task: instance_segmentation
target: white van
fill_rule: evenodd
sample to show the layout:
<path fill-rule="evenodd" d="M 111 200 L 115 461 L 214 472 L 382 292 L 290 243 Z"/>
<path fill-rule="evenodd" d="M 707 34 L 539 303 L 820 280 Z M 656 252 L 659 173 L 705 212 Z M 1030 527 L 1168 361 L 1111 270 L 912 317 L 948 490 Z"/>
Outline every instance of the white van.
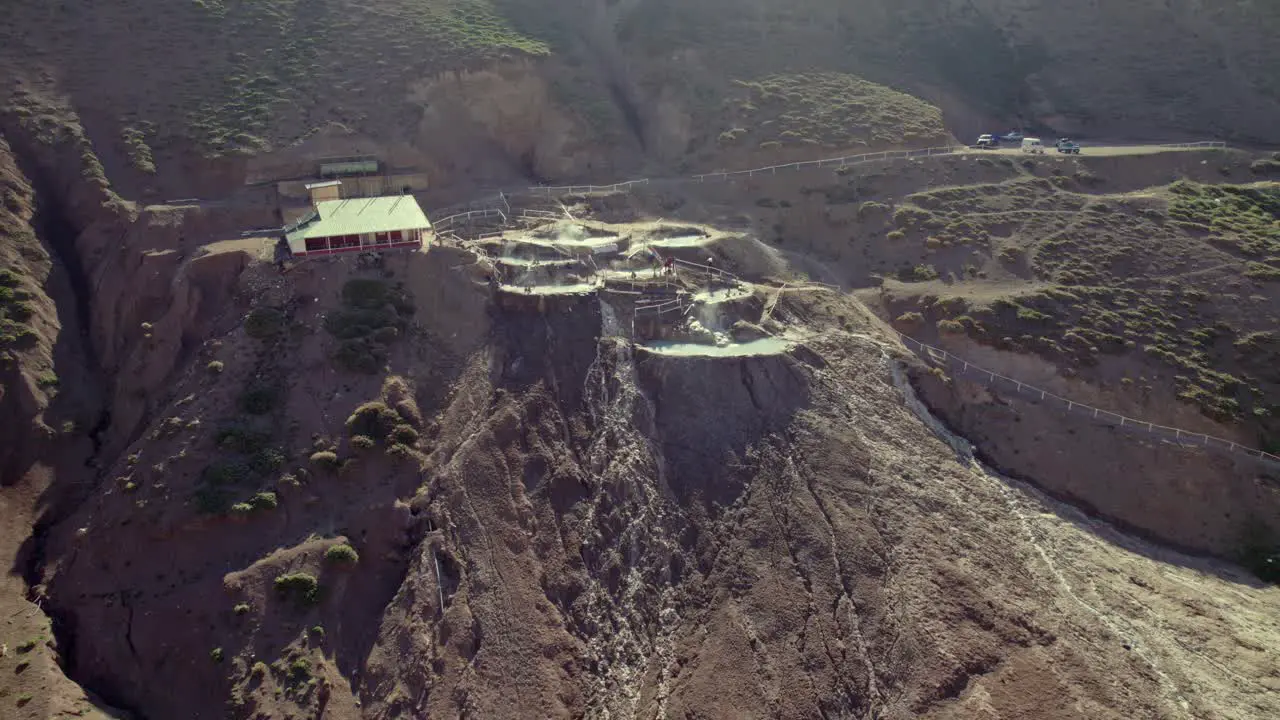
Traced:
<path fill-rule="evenodd" d="M 1046 151 L 1040 138 L 1023 138 L 1021 148 L 1024 153 L 1037 153 L 1042 154 Z"/>

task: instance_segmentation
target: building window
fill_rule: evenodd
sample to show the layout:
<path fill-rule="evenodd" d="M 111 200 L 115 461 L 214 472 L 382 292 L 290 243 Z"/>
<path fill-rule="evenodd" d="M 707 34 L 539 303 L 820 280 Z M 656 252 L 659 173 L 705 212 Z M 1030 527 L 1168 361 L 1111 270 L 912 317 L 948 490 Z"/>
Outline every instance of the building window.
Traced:
<path fill-rule="evenodd" d="M 384 232 L 380 232 L 375 234 L 375 243 L 378 245 L 384 245 L 388 243 L 388 233 Z"/>
<path fill-rule="evenodd" d="M 400 242 L 403 238 L 402 231 L 392 231 L 390 234 L 390 238 L 392 242 Z"/>
<path fill-rule="evenodd" d="M 307 238 L 305 245 L 306 252 L 316 252 L 326 250 L 326 243 L 325 238 Z"/>

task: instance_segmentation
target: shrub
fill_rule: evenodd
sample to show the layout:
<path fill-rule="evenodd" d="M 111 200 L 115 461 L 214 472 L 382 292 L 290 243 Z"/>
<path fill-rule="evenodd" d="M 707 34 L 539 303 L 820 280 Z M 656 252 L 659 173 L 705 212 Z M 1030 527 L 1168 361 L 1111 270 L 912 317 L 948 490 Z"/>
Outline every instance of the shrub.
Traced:
<path fill-rule="evenodd" d="M 248 479 L 251 475 L 250 468 L 242 461 L 231 459 L 216 460 L 206 467 L 202 474 L 202 480 L 206 483 L 216 486 L 224 486 L 238 484 Z"/>
<path fill-rule="evenodd" d="M 899 230 L 889 231 L 886 236 L 888 240 L 895 241 L 902 241 L 905 237 L 905 233 Z"/>
<path fill-rule="evenodd" d="M 268 510 L 275 509 L 278 505 L 278 500 L 277 496 L 274 492 L 264 491 L 256 494 L 250 499 L 249 503 L 255 510 Z"/>
<path fill-rule="evenodd" d="M 225 365 L 222 361 L 214 360 L 207 364 L 206 368 L 209 373 L 217 375 L 222 373 L 225 369 Z"/>
<path fill-rule="evenodd" d="M 268 667 L 266 663 L 261 661 L 256 661 L 250 669 L 251 676 L 257 678 L 261 678 L 265 676 L 268 670 Z"/>
<path fill-rule="evenodd" d="M 1250 168 L 1253 173 L 1261 175 L 1265 175 L 1280 174 L 1280 160 L 1274 159 L 1260 159 L 1252 163 Z"/>
<path fill-rule="evenodd" d="M 278 470 L 284 466 L 286 458 L 283 452 L 276 448 L 264 448 L 255 453 L 250 462 L 253 469 L 258 472 L 265 474 Z"/>
<path fill-rule="evenodd" d="M 1280 545 L 1270 542 L 1264 529 L 1259 525 L 1255 523 L 1247 527 L 1244 534 L 1240 556 L 1241 563 L 1259 578 L 1265 582 L 1280 584 Z"/>
<path fill-rule="evenodd" d="M 156 436 L 166 438 L 176 436 L 186 425 L 186 423 L 180 416 L 171 416 L 162 421 L 156 432 Z"/>
<path fill-rule="evenodd" d="M 273 410 L 277 403 L 279 391 L 276 387 L 264 385 L 253 385 L 245 390 L 241 396 L 239 402 L 242 411 L 251 415 L 263 415 Z"/>
<path fill-rule="evenodd" d="M 929 281 L 938 279 L 939 275 L 935 268 L 931 265 L 916 265 L 911 272 L 912 278 L 921 282 Z"/>
<path fill-rule="evenodd" d="M 903 228 L 925 223 L 934 218 L 933 214 L 929 211 L 914 207 L 908 206 L 904 206 L 897 210 L 893 215 L 894 223 L 898 226 Z"/>
<path fill-rule="evenodd" d="M 325 638 L 325 629 L 321 626 L 317 625 L 310 628 L 310 634 L 319 638 Z"/>
<path fill-rule="evenodd" d="M 277 592 L 292 599 L 300 605 L 313 605 L 318 603 L 320 599 L 320 585 L 316 577 L 307 573 L 292 573 L 277 576 L 274 581 L 274 586 Z"/>
<path fill-rule="evenodd" d="M 398 443 L 408 445 L 412 445 L 418 441 L 419 435 L 416 429 L 409 425 L 405 424 L 395 426 L 391 433 L 391 439 Z"/>
<path fill-rule="evenodd" d="M 363 404 L 356 408 L 346 422 L 346 427 L 350 435 L 364 435 L 377 439 L 382 439 L 386 437 L 401 424 L 401 416 L 381 401 L 371 401 Z"/>
<path fill-rule="evenodd" d="M 224 652 L 221 647 L 217 647 L 211 650 L 210 655 L 211 660 L 216 663 L 221 663 L 224 658 Z"/>
<path fill-rule="evenodd" d="M 6 305 L 5 310 L 9 317 L 19 322 L 27 322 L 35 313 L 35 306 L 28 301 L 24 301 L 12 302 Z"/>
<path fill-rule="evenodd" d="M 6 268 L 4 269 L 0 269 L 0 286 L 9 288 L 16 287 L 21 283 L 21 277 L 10 269 Z"/>
<path fill-rule="evenodd" d="M 233 504 L 230 508 L 230 514 L 243 517 L 252 513 L 254 509 L 253 506 L 248 503 L 241 502 Z"/>
<path fill-rule="evenodd" d="M 371 309 L 383 307 L 388 301 L 389 289 L 385 283 L 379 280 L 358 278 L 347 281 L 342 290 L 342 297 L 344 304 L 357 308 Z"/>
<path fill-rule="evenodd" d="M 342 340 L 348 340 L 368 337 L 376 331 L 382 329 L 395 326 L 398 321 L 396 316 L 382 308 L 375 309 L 342 309 L 329 313 L 325 318 L 324 323 L 326 330 L 335 337 Z"/>
<path fill-rule="evenodd" d="M 42 388 L 47 388 L 56 387 L 60 381 L 57 375 L 51 371 L 45 371 L 38 377 L 37 382 L 38 386 Z"/>
<path fill-rule="evenodd" d="M 238 616 L 242 616 L 248 614 L 251 610 L 251 606 L 246 603 L 240 603 L 235 605 L 233 609 L 234 614 Z"/>
<path fill-rule="evenodd" d="M 404 423 L 416 427 L 420 427 L 423 421 L 420 411 L 414 401 L 410 399 L 404 399 L 395 403 L 394 409 L 401 418 Z"/>
<path fill-rule="evenodd" d="M 333 452 L 329 451 L 321 451 L 312 454 L 310 457 L 310 462 L 318 467 L 329 469 L 337 468 L 339 463 L 337 455 Z"/>
<path fill-rule="evenodd" d="M 290 681 L 297 682 L 301 682 L 305 681 L 310 677 L 311 671 L 311 666 L 310 662 L 307 658 L 301 657 L 292 661 L 288 670 L 288 677 Z"/>
<path fill-rule="evenodd" d="M 347 543 L 331 545 L 325 552 L 325 560 L 333 564 L 348 566 L 358 564 L 359 556 L 356 550 Z"/>
<path fill-rule="evenodd" d="M 201 484 L 195 491 L 194 498 L 199 512 L 210 515 L 220 515 L 228 511 L 231 506 L 231 495 L 225 488 L 210 484 Z"/>
<path fill-rule="evenodd" d="M 376 373 L 386 361 L 386 352 L 382 346 L 366 338 L 341 341 L 333 357 L 335 363 L 347 371 L 371 374 Z"/>
<path fill-rule="evenodd" d="M 281 312 L 273 308 L 258 308 L 249 313 L 244 322 L 246 332 L 249 336 L 258 339 L 267 339 L 275 336 L 283 329 L 284 317 Z"/>
<path fill-rule="evenodd" d="M 1021 248 L 1009 246 L 1002 249 L 999 254 L 999 259 L 1003 262 L 1009 264 L 1017 264 L 1024 256 L 1024 252 Z"/>
<path fill-rule="evenodd" d="M 923 314 L 912 311 L 904 313 L 897 318 L 895 323 L 904 327 L 911 328 L 920 326 L 924 321 Z"/>
<path fill-rule="evenodd" d="M 268 433 L 241 425 L 233 425 L 220 429 L 215 438 L 218 446 L 226 451 L 248 454 L 254 453 L 262 449 L 271 438 Z"/>
<path fill-rule="evenodd" d="M 965 334 L 965 328 L 963 324 L 957 321 L 945 319 L 937 322 L 937 328 L 940 333 L 947 334 Z"/>
<path fill-rule="evenodd" d="M 350 443 L 352 447 L 358 450 L 368 450 L 376 446 L 376 441 L 371 437 L 364 435 L 355 435 L 350 438 Z"/>
<path fill-rule="evenodd" d="M 873 216 L 879 216 L 887 214 L 891 208 L 886 204 L 874 201 L 869 201 L 861 204 L 857 211 L 857 217 L 861 220 L 865 220 Z"/>
<path fill-rule="evenodd" d="M 387 454 L 392 457 L 401 459 L 409 457 L 412 453 L 412 449 L 410 446 L 400 443 L 396 443 L 387 449 Z"/>

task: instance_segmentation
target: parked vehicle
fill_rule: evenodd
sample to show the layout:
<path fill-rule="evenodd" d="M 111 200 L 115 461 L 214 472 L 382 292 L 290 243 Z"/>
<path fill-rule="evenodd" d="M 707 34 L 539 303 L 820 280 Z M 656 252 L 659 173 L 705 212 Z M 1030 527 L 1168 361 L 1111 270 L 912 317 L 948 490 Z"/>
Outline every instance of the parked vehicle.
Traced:
<path fill-rule="evenodd" d="M 976 148 L 981 149 L 994 149 L 999 147 L 999 140 L 993 134 L 982 134 L 978 139 L 975 145 Z"/>
<path fill-rule="evenodd" d="M 1019 143 L 1024 139 L 1024 135 L 1020 132 L 1016 131 L 1012 131 L 1002 136 L 998 139 L 1004 142 L 1008 142 L 1014 144 Z"/>
<path fill-rule="evenodd" d="M 1021 148 L 1024 153 L 1041 154 L 1045 153 L 1045 148 L 1042 142 L 1039 138 L 1024 138 L 1022 141 Z"/>
<path fill-rule="evenodd" d="M 1073 141 L 1067 138 L 1061 138 L 1054 144 L 1059 153 L 1070 154 L 1080 154 L 1080 146 Z"/>

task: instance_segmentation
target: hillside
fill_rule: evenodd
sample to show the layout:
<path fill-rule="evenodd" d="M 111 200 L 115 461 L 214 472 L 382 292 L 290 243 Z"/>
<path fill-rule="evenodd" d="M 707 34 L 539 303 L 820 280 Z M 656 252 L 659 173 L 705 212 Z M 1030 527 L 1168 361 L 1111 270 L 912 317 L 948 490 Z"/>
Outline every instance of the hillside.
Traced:
<path fill-rule="evenodd" d="M 668 0 L 122 0 L 9 7 L 0 29 L 0 560 L 0 717 L 279 720 L 438 718 L 934 718 L 938 720 L 1256 720 L 1280 716 L 1280 463 L 1262 453 L 1280 448 L 1280 154 L 1276 154 L 1280 13 L 1261 2 L 1210 10 L 1191 0 L 1069 6 L 1008 0 L 784 1 Z M 388 173 L 402 173 L 437 227 L 422 249 L 272 261 L 278 233 L 322 156 L 375 153 Z M 724 171 L 858 153 L 939 147 L 1008 125 L 1087 138 L 1081 156 L 962 149 L 730 174 Z M 1154 143 L 1185 137 L 1231 139 L 1229 148 L 1172 148 Z M 548 187 L 646 176 L 625 191 Z M 447 207 L 488 208 L 484 217 L 446 222 Z"/>
<path fill-rule="evenodd" d="M 375 7 L 346 0 L 243 2 L 129 0 L 108 5 L 74 0 L 54 6 L 27 4 L 14 8 L 0 35 L 0 87 L 7 93 L 17 78 L 29 89 L 70 98 L 116 182 L 128 192 L 208 192 L 244 176 L 244 157 L 282 152 L 300 142 L 314 154 L 384 153 L 450 182 L 591 179 L 751 162 L 779 155 L 773 144 L 852 147 L 921 142 L 947 134 L 908 104 L 866 114 L 830 92 L 909 93 L 941 109 L 948 129 L 962 135 L 1020 123 L 1072 134 L 1131 137 L 1197 136 L 1275 143 L 1274 118 L 1280 97 L 1269 69 L 1280 62 L 1272 38 L 1280 19 L 1264 2 L 1204 13 L 1191 4 L 1148 1 L 1081 9 L 997 0 L 961 3 L 804 0 L 798 3 L 724 4 L 721 0 L 540 3 L 530 0 L 398 0 Z M 750 146 L 726 148 L 720 138 L 770 120 L 769 95 L 805 97 L 784 129 L 745 139 Z M 755 99 L 743 87 L 774 87 Z"/>

